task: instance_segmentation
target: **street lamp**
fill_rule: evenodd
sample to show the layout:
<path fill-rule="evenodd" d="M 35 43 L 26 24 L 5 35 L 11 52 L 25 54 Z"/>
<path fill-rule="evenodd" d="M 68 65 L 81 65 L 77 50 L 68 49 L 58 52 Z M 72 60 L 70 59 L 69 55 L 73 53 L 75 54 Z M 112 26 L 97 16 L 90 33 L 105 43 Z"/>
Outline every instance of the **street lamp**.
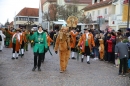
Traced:
<path fill-rule="evenodd" d="M 102 16 L 100 16 L 96 17 L 100 20 L 98 21 L 99 23 L 99 29 L 100 31 L 100 27 L 101 21 L 100 23 Z"/>

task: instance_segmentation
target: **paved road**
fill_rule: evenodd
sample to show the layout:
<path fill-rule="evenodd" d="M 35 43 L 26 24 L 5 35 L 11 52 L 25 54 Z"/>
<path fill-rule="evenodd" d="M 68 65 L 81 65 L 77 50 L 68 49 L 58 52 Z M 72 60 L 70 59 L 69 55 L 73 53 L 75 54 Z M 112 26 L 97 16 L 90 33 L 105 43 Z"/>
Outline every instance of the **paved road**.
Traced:
<path fill-rule="evenodd" d="M 25 52 L 25 56 L 22 58 L 17 59 L 19 60 L 13 60 L 11 59 L 12 55 L 12 53 L 11 55 L 12 50 L 8 48 L 6 48 L 2 51 L 4 52 L 0 52 L 0 86 L 130 86 L 130 80 L 126 77 L 118 76 L 118 68 L 114 67 L 113 64 L 109 64 L 109 63 L 101 61 L 95 61 L 91 59 L 91 63 L 89 66 L 86 62 L 86 58 L 82 64 L 80 61 L 70 59 L 69 62 L 67 70 L 65 73 L 59 73 L 59 57 L 53 51 L 53 56 L 50 55 L 49 52 L 47 52 L 45 60 L 44 64 L 43 62 L 41 69 L 43 70 L 40 72 L 36 70 L 37 71 L 33 72 L 31 71 L 33 67 L 33 54 L 31 48 L 29 51 Z M 51 50 L 52 52 L 52 47 Z"/>

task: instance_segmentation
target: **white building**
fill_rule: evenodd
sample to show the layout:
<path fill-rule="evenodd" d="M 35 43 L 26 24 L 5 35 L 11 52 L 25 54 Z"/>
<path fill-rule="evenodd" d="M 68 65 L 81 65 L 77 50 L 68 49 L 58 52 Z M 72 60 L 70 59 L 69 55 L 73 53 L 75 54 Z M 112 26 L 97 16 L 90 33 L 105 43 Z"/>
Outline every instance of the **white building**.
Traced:
<path fill-rule="evenodd" d="M 39 24 L 38 19 L 39 21 L 39 15 L 38 10 L 40 9 L 36 8 L 25 8 L 27 7 L 24 8 L 15 16 L 14 20 L 13 24 L 14 22 L 14 28 L 18 28 L 22 27 L 26 28 L 37 27 Z"/>
<path fill-rule="evenodd" d="M 127 21 L 122 21 L 123 15 L 123 4 L 124 0 L 117 0 L 114 2 L 113 3 L 115 11 L 115 14 L 112 14 L 109 18 L 109 26 L 114 29 L 117 30 L 119 29 L 126 30 L 127 26 Z M 127 14 L 126 13 L 126 15 L 127 15 Z"/>
<path fill-rule="evenodd" d="M 87 6 L 83 9 L 87 20 L 87 26 L 86 27 L 93 29 L 98 29 L 103 30 L 109 25 L 108 21 L 109 23 L 109 18 L 113 13 L 114 15 L 115 9 L 113 9 L 114 7 L 114 5 L 112 5 L 112 0 L 92 0 L 92 4 L 91 4 Z"/>
<path fill-rule="evenodd" d="M 49 28 L 50 25 L 47 19 L 46 18 L 45 13 L 49 13 L 50 12 L 49 7 L 51 4 L 59 5 L 68 6 L 66 5 L 76 4 L 77 6 L 77 11 L 78 11 L 84 8 L 86 5 L 91 3 L 93 1 L 91 0 L 40 0 L 40 4 L 38 5 L 42 5 L 38 7 L 41 7 L 38 9 L 42 11 L 38 13 L 40 14 L 39 17 L 41 18 L 41 13 L 42 15 L 42 22 L 40 21 L 38 22 L 42 24 L 43 28 L 46 28 L 47 30 L 47 27 L 49 31 L 50 26 Z"/>

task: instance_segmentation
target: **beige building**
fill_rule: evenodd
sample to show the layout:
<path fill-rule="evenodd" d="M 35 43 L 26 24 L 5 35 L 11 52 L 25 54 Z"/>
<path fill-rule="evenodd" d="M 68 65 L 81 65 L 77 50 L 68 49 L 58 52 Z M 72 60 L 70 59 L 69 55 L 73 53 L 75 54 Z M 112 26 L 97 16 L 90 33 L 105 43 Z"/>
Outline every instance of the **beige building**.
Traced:
<path fill-rule="evenodd" d="M 38 8 L 41 9 L 42 13 L 42 21 L 38 23 L 41 23 L 42 24 L 44 28 L 48 28 L 49 27 L 48 20 L 46 18 L 45 13 L 53 12 L 51 14 L 54 15 L 52 14 L 56 14 L 54 10 L 54 12 L 50 11 L 49 8 L 51 4 L 53 4 L 66 7 L 66 6 L 76 4 L 77 8 L 76 7 L 77 12 L 81 10 L 87 5 L 93 2 L 91 1 L 93 0 L 41 0 L 41 5 L 40 3 L 41 7 L 42 8 Z M 53 7 L 54 6 L 50 7 L 53 8 Z M 55 9 L 57 9 L 56 7 Z"/>
<path fill-rule="evenodd" d="M 91 4 L 87 6 L 83 9 L 87 20 L 87 24 L 86 27 L 94 29 L 97 29 L 104 30 L 106 27 L 107 26 L 109 25 L 108 21 L 109 23 L 109 17 L 112 16 L 110 15 L 115 13 L 115 9 L 113 8 L 115 8 L 113 4 L 112 6 L 112 0 L 92 0 L 92 4 Z"/>
<path fill-rule="evenodd" d="M 39 24 L 38 20 L 39 16 L 38 11 L 40 9 L 36 8 L 25 8 L 27 7 L 24 8 L 15 16 L 13 24 L 14 24 L 14 28 L 18 28 L 22 27 L 30 29 L 33 27 L 37 27 Z"/>

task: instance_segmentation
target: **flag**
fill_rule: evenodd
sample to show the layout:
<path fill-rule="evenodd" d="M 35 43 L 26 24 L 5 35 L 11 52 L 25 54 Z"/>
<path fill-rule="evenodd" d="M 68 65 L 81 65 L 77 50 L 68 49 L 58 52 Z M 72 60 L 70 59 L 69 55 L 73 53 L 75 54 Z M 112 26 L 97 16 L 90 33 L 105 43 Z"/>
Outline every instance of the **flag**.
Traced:
<path fill-rule="evenodd" d="M 123 12 L 122 17 L 122 21 L 127 21 L 128 17 L 128 4 L 123 4 Z M 129 15 L 130 17 L 130 12 Z"/>

